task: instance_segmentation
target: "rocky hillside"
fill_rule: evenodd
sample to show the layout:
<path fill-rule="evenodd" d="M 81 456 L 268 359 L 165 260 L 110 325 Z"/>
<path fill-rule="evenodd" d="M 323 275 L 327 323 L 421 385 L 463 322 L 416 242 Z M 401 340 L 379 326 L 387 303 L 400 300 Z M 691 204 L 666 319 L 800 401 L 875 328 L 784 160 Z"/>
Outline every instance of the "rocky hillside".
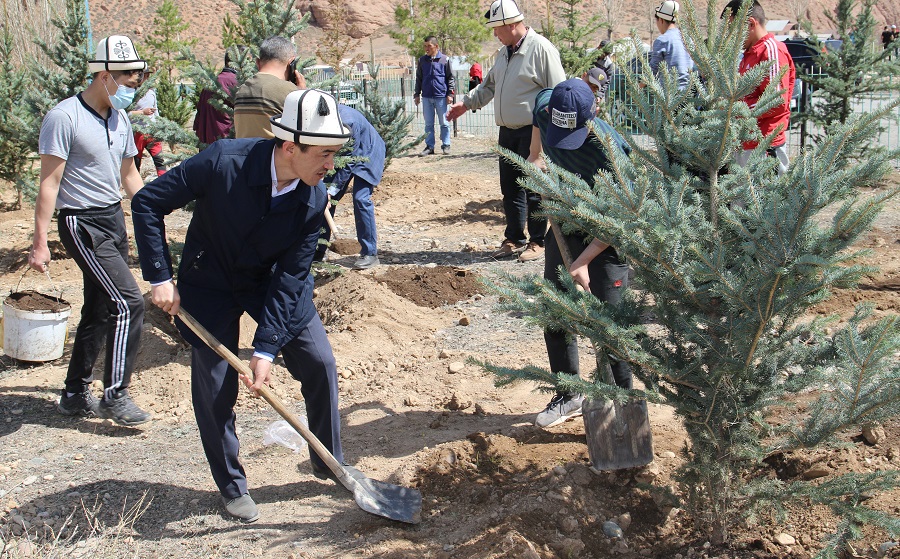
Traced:
<path fill-rule="evenodd" d="M 393 24 L 393 13 L 396 5 L 405 4 L 409 0 L 345 0 L 351 13 L 350 22 L 357 30 L 361 43 L 358 50 L 367 57 L 370 49 L 368 38 L 372 38 L 376 55 L 385 63 L 405 63 L 404 52 L 386 35 L 387 27 Z M 96 0 L 90 4 L 95 37 L 117 32 L 124 32 L 133 35 L 140 40 L 152 27 L 154 13 L 161 0 Z M 221 55 L 221 24 L 226 13 L 235 13 L 235 6 L 228 0 L 176 0 L 183 16 L 191 25 L 190 34 L 199 39 L 197 51 L 201 55 L 218 59 Z M 635 2 L 626 2 L 613 28 L 614 36 L 623 36 L 635 27 L 646 40 L 650 37 L 653 8 L 659 3 L 655 0 L 639 0 Z M 318 33 L 315 27 L 322 24 L 328 0 L 297 0 L 301 11 L 310 12 L 314 28 L 298 46 L 307 53 L 313 54 Z M 809 17 L 818 32 L 831 32 L 832 26 L 825 14 L 832 13 L 837 0 L 812 0 L 807 11 Z M 900 0 L 881 0 L 876 8 L 879 22 L 900 24 Z M 529 21 L 540 27 L 539 21 L 545 17 L 545 2 L 537 0 L 522 0 L 520 3 Z M 792 19 L 790 5 L 797 3 L 763 0 L 769 19 Z M 605 15 L 604 0 L 584 0 L 585 11 L 591 10 Z M 708 2 L 701 0 L 696 4 L 704 10 Z M 494 44 L 487 44 L 487 51 L 493 50 Z"/>

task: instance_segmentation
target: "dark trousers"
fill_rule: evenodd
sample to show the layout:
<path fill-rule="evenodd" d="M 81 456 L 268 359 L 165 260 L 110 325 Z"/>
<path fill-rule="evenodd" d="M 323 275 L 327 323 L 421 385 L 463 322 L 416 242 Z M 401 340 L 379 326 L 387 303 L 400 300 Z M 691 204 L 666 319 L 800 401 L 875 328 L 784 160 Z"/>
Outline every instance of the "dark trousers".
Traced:
<path fill-rule="evenodd" d="M 499 165 L 500 184 L 506 221 L 505 238 L 518 243 L 525 243 L 527 226 L 528 240 L 543 246 L 547 228 L 547 219 L 536 216 L 541 199 L 540 195 L 526 189 L 519 184 L 519 179 L 526 176 L 519 168 L 500 156 Z M 499 136 L 499 146 L 510 150 L 525 158 L 529 156 L 532 126 L 527 126 L 517 129 L 500 127 Z"/>
<path fill-rule="evenodd" d="M 103 378 L 105 398 L 112 397 L 116 391 L 128 389 L 140 343 L 144 311 L 144 300 L 128 265 L 128 242 L 122 206 L 118 203 L 108 207 L 86 210 L 60 210 L 58 221 L 60 238 L 68 253 L 75 261 L 83 273 L 84 302 L 65 381 L 66 391 L 75 393 L 86 391 L 91 383 L 93 367 L 105 342 L 106 350 Z"/>
<path fill-rule="evenodd" d="M 374 211 L 374 204 L 371 198 L 375 186 L 360 177 L 351 175 L 351 180 L 340 186 L 340 190 L 332 199 L 339 202 L 347 192 L 350 182 L 353 181 L 353 198 L 354 216 L 357 235 L 357 239 L 361 246 L 360 256 L 377 255 L 377 234 Z M 331 230 L 327 222 L 322 225 L 324 230 L 321 237 L 326 240 L 330 239 Z M 319 245 L 323 248 L 317 249 L 320 260 L 325 253 L 324 245 Z M 333 217 L 335 213 L 336 206 L 331 204 L 329 210 Z"/>
<path fill-rule="evenodd" d="M 239 459 L 239 442 L 235 429 L 235 414 L 233 410 L 239 392 L 239 379 L 236 371 L 178 321 L 179 328 L 193 345 L 191 369 L 192 373 L 192 400 L 201 440 L 214 480 L 224 498 L 232 499 L 247 493 L 246 475 Z M 338 461 L 343 461 L 340 432 L 336 362 L 323 326 L 317 314 L 281 352 L 289 373 L 301 383 L 301 392 L 305 401 L 310 430 L 332 453 Z M 262 301 L 238 301 L 228 293 L 199 289 L 193 286 L 179 286 L 186 309 L 223 344 L 236 354 L 238 349 L 240 316 L 246 310 L 257 320 L 262 310 Z M 316 465 L 326 468 L 324 462 L 311 450 L 311 458 Z"/>
<path fill-rule="evenodd" d="M 618 304 L 622 297 L 622 291 L 628 286 L 628 264 L 621 263 L 615 250 L 610 246 L 589 264 L 590 288 L 592 294 L 601 300 L 613 304 Z M 555 373 L 579 374 L 579 362 L 577 340 L 573 337 L 562 331 L 545 330 L 544 335 L 551 371 Z M 545 252 L 544 278 L 550 280 L 558 287 L 562 287 L 559 274 L 559 267 L 564 265 L 552 229 L 548 236 Z M 615 383 L 619 386 L 628 389 L 632 388 L 632 377 L 629 364 L 607 354 Z M 566 241 L 574 261 L 586 247 L 581 236 L 567 234 Z"/>

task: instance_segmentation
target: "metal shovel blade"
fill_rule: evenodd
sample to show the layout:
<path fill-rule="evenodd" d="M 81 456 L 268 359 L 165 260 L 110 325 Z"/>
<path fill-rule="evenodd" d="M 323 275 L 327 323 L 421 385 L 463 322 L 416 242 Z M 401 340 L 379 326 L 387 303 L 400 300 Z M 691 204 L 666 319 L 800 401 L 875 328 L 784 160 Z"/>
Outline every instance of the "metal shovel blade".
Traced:
<path fill-rule="evenodd" d="M 339 483 L 352 492 L 357 505 L 366 512 L 398 521 L 413 524 L 419 523 L 421 518 L 422 494 L 417 490 L 370 479 L 357 469 L 340 463 L 309 429 L 284 404 L 266 385 L 257 391 L 307 442 L 311 448 L 326 464 L 336 477 Z M 213 350 L 230 364 L 234 369 L 252 379 L 254 374 L 247 364 L 242 361 L 223 345 L 186 311 L 182 307 L 178 314 L 182 321 Z"/>
<path fill-rule="evenodd" d="M 342 469 L 349 474 L 343 479 L 338 478 L 342 485 L 352 492 L 357 505 L 366 512 L 398 521 L 417 525 L 421 519 L 422 496 L 418 490 L 371 479 L 355 468 L 341 465 Z"/>

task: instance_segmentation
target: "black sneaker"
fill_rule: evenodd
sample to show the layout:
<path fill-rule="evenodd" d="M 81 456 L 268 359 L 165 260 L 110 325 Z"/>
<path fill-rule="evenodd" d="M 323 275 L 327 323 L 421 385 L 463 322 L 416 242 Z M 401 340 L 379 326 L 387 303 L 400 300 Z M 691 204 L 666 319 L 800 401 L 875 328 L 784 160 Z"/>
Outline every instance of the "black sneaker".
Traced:
<path fill-rule="evenodd" d="M 426 147 L 419 155 L 421 156 L 434 155 L 434 148 L 432 147 Z"/>
<path fill-rule="evenodd" d="M 60 413 L 67 416 L 71 416 L 92 417 L 98 415 L 98 402 L 89 389 L 83 392 L 75 393 L 70 397 L 67 395 L 67 391 L 63 388 L 57 408 Z"/>
<path fill-rule="evenodd" d="M 541 428 L 546 428 L 555 426 L 564 422 L 569 419 L 582 415 L 582 407 L 585 397 L 581 395 L 567 395 L 557 394 L 551 400 L 543 412 L 538 414 L 535 421 L 535 426 Z"/>
<path fill-rule="evenodd" d="M 450 153 L 450 146 L 448 145 L 443 145 L 441 148 L 442 154 L 445 155 L 449 155 Z"/>
<path fill-rule="evenodd" d="M 119 425 L 128 426 L 136 426 L 150 421 L 152 418 L 151 414 L 139 408 L 133 401 L 128 394 L 127 390 L 122 390 L 117 392 L 113 399 L 105 398 L 99 403 L 97 412 L 98 416 L 104 419 L 110 419 Z"/>

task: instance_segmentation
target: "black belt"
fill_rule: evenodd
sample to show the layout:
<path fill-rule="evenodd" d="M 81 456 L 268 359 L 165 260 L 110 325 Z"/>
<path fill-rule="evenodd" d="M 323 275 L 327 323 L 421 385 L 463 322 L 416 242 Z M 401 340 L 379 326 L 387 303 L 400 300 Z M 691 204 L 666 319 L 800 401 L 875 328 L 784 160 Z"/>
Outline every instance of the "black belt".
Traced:
<path fill-rule="evenodd" d="M 107 206 L 101 207 L 81 209 L 64 208 L 59 210 L 59 216 L 74 215 L 95 215 L 99 216 L 106 215 L 114 215 L 121 207 L 121 202 L 119 201 Z"/>

